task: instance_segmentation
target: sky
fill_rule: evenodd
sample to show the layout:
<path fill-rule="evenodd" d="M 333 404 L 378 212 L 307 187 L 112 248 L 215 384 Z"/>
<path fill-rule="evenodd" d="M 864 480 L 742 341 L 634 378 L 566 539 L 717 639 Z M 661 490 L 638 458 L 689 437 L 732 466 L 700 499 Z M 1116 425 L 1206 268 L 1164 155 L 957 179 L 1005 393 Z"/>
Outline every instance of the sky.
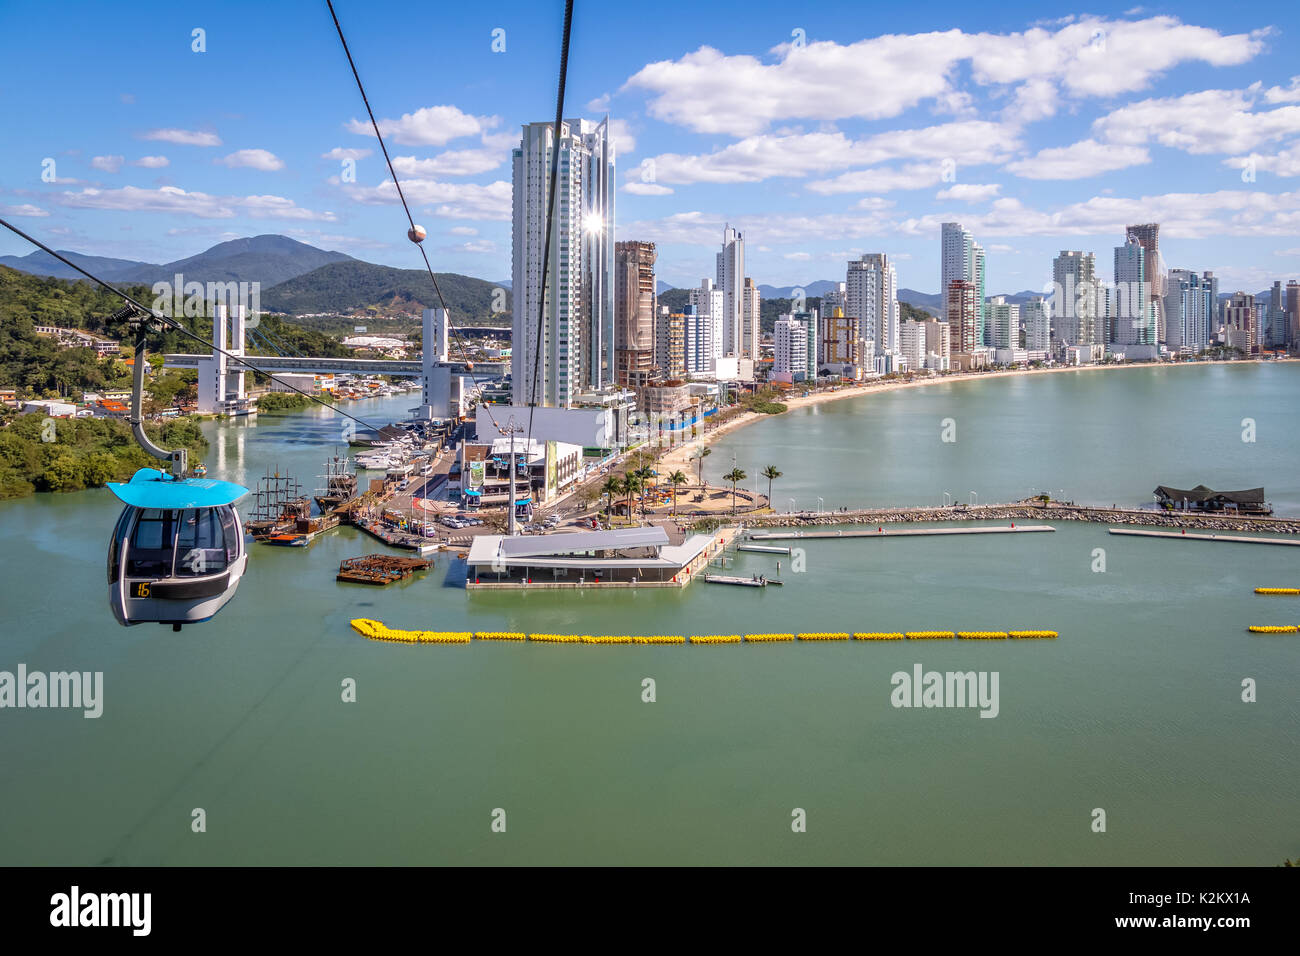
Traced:
<path fill-rule="evenodd" d="M 1217 272 L 1223 289 L 1255 291 L 1300 275 L 1300 77 L 1294 7 L 1282 2 L 1091 5 L 1045 19 L 1042 4 L 674 2 L 639 5 L 577 0 L 573 26 L 565 116 L 611 119 L 617 146 L 616 238 L 657 242 L 659 279 L 681 287 L 714 275 L 714 257 L 728 222 L 746 234 L 747 274 L 760 284 L 787 286 L 844 277 L 846 261 L 869 251 L 890 253 L 902 287 L 938 292 L 940 222 L 961 221 L 986 248 L 988 293 L 1044 289 L 1059 249 L 1094 251 L 1106 278 L 1126 223 L 1158 221 L 1165 266 Z M 4 0 L 0 13 L 0 215 L 58 249 L 158 263 L 183 258 L 229 238 L 275 232 L 386 265 L 415 269 L 420 262 L 324 0 L 93 3 Z M 496 280 L 510 278 L 510 155 L 522 124 L 553 118 L 563 5 L 558 2 L 470 4 L 337 0 L 338 15 L 436 269 Z M 26 255 L 32 247 L 5 232 L 0 254 Z"/>

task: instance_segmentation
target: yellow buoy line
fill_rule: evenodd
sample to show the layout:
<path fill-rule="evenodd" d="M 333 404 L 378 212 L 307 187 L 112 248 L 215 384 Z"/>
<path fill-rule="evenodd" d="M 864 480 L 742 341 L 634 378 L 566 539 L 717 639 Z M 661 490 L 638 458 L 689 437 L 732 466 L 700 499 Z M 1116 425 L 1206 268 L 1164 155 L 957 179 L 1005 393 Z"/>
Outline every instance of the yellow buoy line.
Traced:
<path fill-rule="evenodd" d="M 1248 631 L 1256 633 L 1295 633 L 1300 632 L 1300 626 L 1294 625 L 1257 625 L 1253 626 L 1249 626 Z"/>
<path fill-rule="evenodd" d="M 1276 587 L 1258 587 L 1254 589 L 1256 594 L 1269 595 L 1300 595 L 1300 588 Z"/>
<path fill-rule="evenodd" d="M 537 633 L 497 631 L 477 632 L 407 630 L 390 628 L 378 621 L 360 618 L 351 620 L 351 626 L 369 640 L 427 644 L 465 644 L 471 641 L 528 641 L 537 643 L 615 645 L 629 644 L 652 645 L 768 643 L 800 641 L 894 640 L 959 639 L 1056 638 L 1059 632 L 1046 630 L 1001 631 L 942 631 L 934 630 L 899 632 L 819 632 L 692 635 L 604 635 Z M 1250 627 L 1250 630 L 1269 633 L 1297 631 L 1295 626 Z"/>

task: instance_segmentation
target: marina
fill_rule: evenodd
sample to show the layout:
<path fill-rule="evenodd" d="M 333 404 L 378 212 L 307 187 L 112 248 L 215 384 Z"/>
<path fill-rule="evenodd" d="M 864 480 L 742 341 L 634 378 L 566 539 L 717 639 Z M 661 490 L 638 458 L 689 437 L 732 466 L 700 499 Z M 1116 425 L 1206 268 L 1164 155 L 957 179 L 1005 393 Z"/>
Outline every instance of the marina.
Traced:
<path fill-rule="evenodd" d="M 875 530 L 854 530 L 779 532 L 752 532 L 747 535 L 748 540 L 758 541 L 800 539 L 914 537 L 958 535 L 1013 534 L 1052 532 L 1056 529 L 1048 525 L 1013 525 L 1007 526 L 887 528 L 880 526 Z"/>
<path fill-rule="evenodd" d="M 1211 541 L 1282 546 L 1300 546 L 1300 539 L 1295 538 L 1250 536 L 1223 534 L 1212 534 L 1163 531 L 1129 528 L 1110 528 L 1109 533 L 1113 535 L 1133 536 L 1151 538 Z"/>

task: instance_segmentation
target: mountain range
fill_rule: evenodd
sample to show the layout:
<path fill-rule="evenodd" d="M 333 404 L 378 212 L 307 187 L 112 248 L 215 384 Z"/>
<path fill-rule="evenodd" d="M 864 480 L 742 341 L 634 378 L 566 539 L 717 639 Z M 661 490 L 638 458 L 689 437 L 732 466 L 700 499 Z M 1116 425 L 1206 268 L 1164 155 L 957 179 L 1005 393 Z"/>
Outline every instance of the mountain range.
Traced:
<path fill-rule="evenodd" d="M 281 235 L 261 235 L 222 242 L 196 255 L 161 264 L 86 255 L 66 250 L 58 250 L 60 254 L 109 282 L 151 285 L 156 282 L 173 280 L 177 273 L 184 275 L 186 281 L 210 282 L 257 281 L 267 288 L 304 274 L 329 263 L 357 260 L 341 252 L 323 250 Z M 24 257 L 8 256 L 0 257 L 0 264 L 33 274 L 71 279 L 83 278 L 80 274 L 40 249 Z"/>
<path fill-rule="evenodd" d="M 193 256 L 161 264 L 88 255 L 61 249 L 59 253 L 106 281 L 123 285 L 149 285 L 183 275 L 185 282 L 260 282 L 262 308 L 291 314 L 333 312 L 339 313 L 409 311 L 439 305 L 427 272 L 392 268 L 359 260 L 340 252 L 324 250 L 282 235 L 261 235 L 222 242 Z M 451 273 L 436 274 L 447 308 L 462 322 L 493 322 L 494 291 L 499 284 Z M 0 256 L 0 264 L 31 274 L 66 279 L 83 279 L 82 275 L 40 249 L 26 256 Z M 504 300 L 507 315 L 510 297 L 508 291 Z"/>

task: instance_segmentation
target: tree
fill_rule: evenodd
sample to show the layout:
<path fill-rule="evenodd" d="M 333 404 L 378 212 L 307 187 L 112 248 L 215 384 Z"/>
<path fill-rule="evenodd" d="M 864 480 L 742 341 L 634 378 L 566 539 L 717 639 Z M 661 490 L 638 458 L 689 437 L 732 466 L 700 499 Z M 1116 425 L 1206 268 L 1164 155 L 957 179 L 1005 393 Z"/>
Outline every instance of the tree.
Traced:
<path fill-rule="evenodd" d="M 723 476 L 724 480 L 730 482 L 733 487 L 732 515 L 734 515 L 736 510 L 736 487 L 740 481 L 746 480 L 747 474 L 743 469 L 733 467 L 732 470 Z"/>
<path fill-rule="evenodd" d="M 711 449 L 707 446 L 703 446 L 693 457 L 697 462 L 699 485 L 700 483 L 702 489 L 704 485 L 702 474 L 703 459 L 711 454 Z"/>
<path fill-rule="evenodd" d="M 673 472 L 668 476 L 668 480 L 672 487 L 673 501 L 673 514 L 675 517 L 677 510 L 677 495 L 679 486 L 684 485 L 688 482 L 688 478 L 682 471 L 678 470 Z"/>
<path fill-rule="evenodd" d="M 777 469 L 774 465 L 769 465 L 764 468 L 761 475 L 768 480 L 769 487 L 767 499 L 770 507 L 772 497 L 772 483 L 774 479 L 782 477 L 783 473 Z"/>
<path fill-rule="evenodd" d="M 629 472 L 623 476 L 622 485 L 627 501 L 628 516 L 631 520 L 633 513 L 633 509 L 632 498 L 643 488 L 643 480 L 637 472 Z"/>
<path fill-rule="evenodd" d="M 612 505 L 614 497 L 621 497 L 623 493 L 623 484 L 621 478 L 616 475 L 611 475 L 606 478 L 600 489 L 600 493 L 606 497 L 607 501 L 607 510 L 612 511 Z"/>

